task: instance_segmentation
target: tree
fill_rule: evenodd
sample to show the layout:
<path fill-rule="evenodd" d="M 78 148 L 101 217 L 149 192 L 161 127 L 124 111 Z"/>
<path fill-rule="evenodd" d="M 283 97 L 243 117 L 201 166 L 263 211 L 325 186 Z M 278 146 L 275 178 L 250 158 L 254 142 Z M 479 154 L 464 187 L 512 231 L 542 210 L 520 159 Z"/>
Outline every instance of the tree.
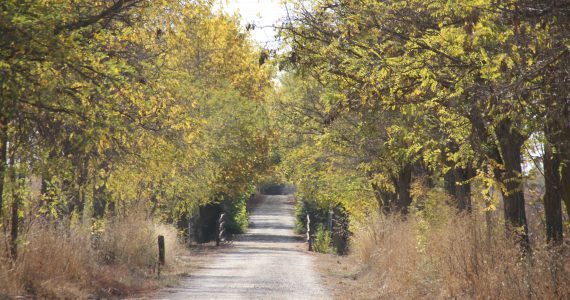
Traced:
<path fill-rule="evenodd" d="M 372 110 L 397 112 L 381 130 L 399 129 L 404 140 L 414 142 L 394 143 L 396 153 L 412 149 L 438 174 L 443 174 L 447 182 L 448 191 L 456 196 L 459 208 L 469 208 L 469 184 L 475 175 L 484 176 L 488 172 L 475 172 L 489 167 L 503 194 L 505 223 L 508 234 L 519 241 L 525 250 L 529 248 L 521 159 L 524 142 L 539 129 L 537 122 L 544 113 L 539 111 L 545 90 L 540 81 L 552 77 L 544 69 L 564 69 L 558 66 L 568 54 L 566 28 L 562 20 L 566 20 L 567 12 L 557 4 L 524 1 L 508 2 L 479 1 L 471 3 L 441 1 L 431 2 L 419 1 L 317 1 L 313 3 L 293 2 L 294 8 L 281 29 L 281 36 L 290 48 L 289 61 L 296 68 L 327 86 L 335 81 L 339 92 L 346 94 L 346 101 L 337 107 L 344 114 Z M 396 154 L 398 161 L 412 163 L 419 161 L 412 155 L 404 159 Z M 397 140 L 391 137 L 385 143 L 390 144 Z"/>
<path fill-rule="evenodd" d="M 259 66 L 259 50 L 253 47 L 246 32 L 239 28 L 238 19 L 215 11 L 211 2 L 159 1 L 136 0 L 93 3 L 86 1 L 30 1 L 3 1 L 0 29 L 5 34 L 0 44 L 0 179 L 0 210 L 7 198 L 12 205 L 12 230 L 17 234 L 19 217 L 24 209 L 28 216 L 36 216 L 73 225 L 75 220 L 92 221 L 96 226 L 104 226 L 105 219 L 127 213 L 134 206 L 146 207 L 150 217 L 172 222 L 182 215 L 192 213 L 201 205 L 214 201 L 223 193 L 244 193 L 267 168 L 272 132 L 265 119 L 264 101 L 270 88 L 271 66 Z M 28 192 L 36 177 L 41 177 L 40 197 Z M 20 205 L 19 198 L 32 199 L 32 205 Z M 15 178 L 11 170 L 19 170 Z M 5 190 L 21 192 L 8 194 Z"/>

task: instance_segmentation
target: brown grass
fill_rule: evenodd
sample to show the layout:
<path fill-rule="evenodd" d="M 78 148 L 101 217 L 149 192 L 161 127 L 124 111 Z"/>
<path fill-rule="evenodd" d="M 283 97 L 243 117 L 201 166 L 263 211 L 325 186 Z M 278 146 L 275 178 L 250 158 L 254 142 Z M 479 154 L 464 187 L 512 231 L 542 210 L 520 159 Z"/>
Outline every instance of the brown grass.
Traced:
<path fill-rule="evenodd" d="M 517 246 L 505 237 L 501 226 L 487 227 L 483 216 L 480 212 L 471 215 L 449 214 L 435 221 L 420 214 L 412 215 L 404 221 L 400 218 L 375 216 L 368 224 L 360 226 L 354 238 L 354 254 L 374 276 L 367 278 L 375 278 L 375 297 L 387 299 L 446 298 L 469 299 L 553 299 L 568 298 L 570 294 L 570 248 L 565 245 L 555 248 L 550 248 L 543 244 L 535 243 L 532 257 L 523 257 Z"/>
<path fill-rule="evenodd" d="M 8 258 L 4 244 L 0 249 L 0 295 L 19 296 L 31 296 L 39 298 L 82 299 L 93 297 L 121 297 L 155 289 L 161 285 L 156 273 L 157 253 L 156 239 L 159 234 L 165 235 L 167 254 L 167 262 L 161 273 L 165 275 L 180 273 L 176 259 L 183 249 L 177 242 L 175 229 L 164 225 L 156 225 L 141 214 L 133 214 L 126 218 L 109 220 L 98 232 L 83 225 L 72 226 L 66 225 L 55 225 L 51 223 L 36 223 L 26 230 L 26 234 L 21 237 L 18 248 L 18 259 L 14 262 Z"/>

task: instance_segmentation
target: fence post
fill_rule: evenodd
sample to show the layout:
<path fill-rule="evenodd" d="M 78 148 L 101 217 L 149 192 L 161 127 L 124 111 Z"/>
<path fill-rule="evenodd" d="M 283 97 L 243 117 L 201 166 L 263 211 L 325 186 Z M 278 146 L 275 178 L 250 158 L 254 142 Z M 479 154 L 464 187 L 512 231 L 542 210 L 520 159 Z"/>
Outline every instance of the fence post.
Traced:
<path fill-rule="evenodd" d="M 225 234 L 225 215 L 226 214 L 222 213 L 219 218 L 217 224 L 216 242 L 216 246 L 219 246 L 224 234 Z"/>
<path fill-rule="evenodd" d="M 165 263 L 165 241 L 164 236 L 160 235 L 158 237 L 158 245 L 159 261 L 160 265 L 164 265 Z"/>
<path fill-rule="evenodd" d="M 310 217 L 308 213 L 307 215 L 307 226 L 306 231 L 308 247 L 308 251 L 312 251 L 312 243 L 310 231 Z"/>
<path fill-rule="evenodd" d="M 329 210 L 327 222 L 328 223 L 327 225 L 329 226 L 327 226 L 330 233 L 332 234 L 333 230 L 333 210 Z"/>

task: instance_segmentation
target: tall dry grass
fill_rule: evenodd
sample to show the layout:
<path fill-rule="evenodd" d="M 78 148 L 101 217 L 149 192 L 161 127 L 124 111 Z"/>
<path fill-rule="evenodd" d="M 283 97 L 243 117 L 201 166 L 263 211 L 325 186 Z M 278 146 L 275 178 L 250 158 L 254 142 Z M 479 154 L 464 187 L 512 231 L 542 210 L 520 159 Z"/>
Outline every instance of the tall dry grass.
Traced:
<path fill-rule="evenodd" d="M 387 299 L 439 299 L 443 298 L 466 299 L 569 299 L 570 293 L 570 250 L 566 244 L 552 249 L 539 241 L 533 244 L 534 249 L 532 257 L 523 257 L 514 242 L 507 239 L 500 225 L 488 226 L 484 214 L 475 212 L 471 215 L 450 213 L 435 221 L 431 220 L 420 213 L 413 214 L 405 220 L 399 217 L 374 216 L 369 223 L 360 226 L 354 237 L 354 253 L 375 275 L 379 297 Z"/>
<path fill-rule="evenodd" d="M 20 240 L 18 248 L 18 257 L 15 262 L 8 258 L 5 245 L 7 237 L 0 238 L 3 244 L 0 248 L 0 295 L 19 296 L 32 296 L 38 298 L 61 299 L 82 299 L 96 297 L 122 297 L 158 287 L 156 268 L 157 258 L 157 235 L 164 235 L 166 240 L 167 260 L 164 272 L 177 272 L 176 258 L 183 249 L 177 240 L 175 229 L 169 226 L 155 224 L 141 213 L 134 213 L 125 218 L 116 218 L 110 220 L 96 232 L 90 226 L 80 225 L 71 226 L 37 222 L 26 229 Z"/>

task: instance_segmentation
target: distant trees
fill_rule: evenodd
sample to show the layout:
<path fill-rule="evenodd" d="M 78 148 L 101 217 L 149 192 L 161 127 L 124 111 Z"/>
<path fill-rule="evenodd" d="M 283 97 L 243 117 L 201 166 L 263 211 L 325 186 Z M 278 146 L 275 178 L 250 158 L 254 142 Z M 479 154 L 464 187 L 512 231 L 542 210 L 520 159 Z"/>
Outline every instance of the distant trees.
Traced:
<path fill-rule="evenodd" d="M 360 170 L 360 177 L 367 178 L 384 211 L 391 211 L 393 206 L 404 212 L 411 203 L 409 192 L 412 175 L 442 178 L 449 193 L 454 195 L 459 208 L 468 210 L 471 206 L 471 182 L 476 178 L 498 187 L 504 199 L 504 215 L 507 231 L 516 236 L 524 248 L 529 247 L 523 183 L 522 155 L 528 140 L 544 136 L 545 152 L 543 157 L 546 180 L 545 204 L 548 239 L 556 243 L 562 239 L 561 202 L 567 193 L 561 191 L 568 185 L 566 148 L 569 117 L 568 112 L 568 77 L 570 15 L 567 2 L 515 1 L 419 1 L 317 1 L 313 3 L 295 2 L 289 19 L 282 24 L 281 36 L 289 48 L 285 63 L 336 96 L 333 102 L 321 95 L 315 101 L 325 102 L 316 112 L 304 102 L 295 104 L 306 118 L 320 120 L 310 124 L 313 131 L 322 133 L 315 138 L 319 144 L 329 135 L 351 135 L 353 139 L 334 138 L 328 146 L 342 150 L 327 158 L 327 167 L 336 170 Z"/>

